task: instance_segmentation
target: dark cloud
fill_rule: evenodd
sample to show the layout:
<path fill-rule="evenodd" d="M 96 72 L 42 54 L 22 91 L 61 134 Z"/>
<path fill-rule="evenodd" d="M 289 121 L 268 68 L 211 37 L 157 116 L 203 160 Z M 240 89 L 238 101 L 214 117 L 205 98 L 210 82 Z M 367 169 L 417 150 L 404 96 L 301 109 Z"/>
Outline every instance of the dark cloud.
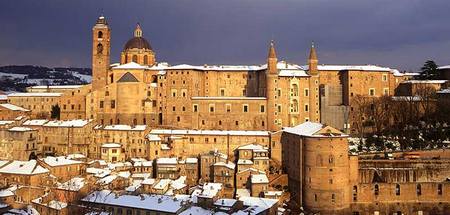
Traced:
<path fill-rule="evenodd" d="M 112 60 L 117 61 L 123 45 L 131 36 L 136 22 L 140 22 L 144 31 L 144 35 L 151 43 L 156 52 L 158 61 L 167 61 L 171 63 L 212 64 L 258 64 L 264 62 L 267 52 L 267 46 L 270 39 L 275 39 L 279 58 L 301 64 L 305 63 L 310 42 L 314 40 L 317 45 L 320 63 L 349 64 L 377 64 L 405 69 L 417 69 L 426 59 L 434 59 L 440 64 L 450 64 L 450 30 L 447 26 L 450 15 L 447 10 L 450 6 L 449 0 L 373 0 L 369 1 L 353 0 L 342 1 L 324 0 L 230 0 L 225 1 L 213 0 L 159 0 L 155 1 L 141 0 L 132 1 L 112 0 L 93 1 L 89 0 L 70 1 L 42 0 L 36 1 L 17 0 L 0 2 L 0 64 L 35 64 L 53 66 L 90 66 L 91 36 L 91 28 L 99 14 L 103 11 L 112 28 Z"/>

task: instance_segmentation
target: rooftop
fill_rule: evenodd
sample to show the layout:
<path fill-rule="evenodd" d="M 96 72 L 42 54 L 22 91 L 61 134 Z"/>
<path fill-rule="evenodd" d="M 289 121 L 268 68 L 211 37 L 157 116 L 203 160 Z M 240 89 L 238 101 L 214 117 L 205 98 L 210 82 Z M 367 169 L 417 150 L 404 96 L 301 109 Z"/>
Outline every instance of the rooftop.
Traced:
<path fill-rule="evenodd" d="M 12 161 L 11 163 L 7 164 L 1 168 L 0 169 L 0 173 L 11 174 L 31 175 L 47 173 L 50 171 L 38 164 L 36 160 L 31 160 L 29 161 Z"/>
<path fill-rule="evenodd" d="M 8 109 L 12 111 L 22 111 L 26 112 L 30 111 L 30 110 L 23 108 L 22 107 L 7 103 L 3 104 L 0 104 L 1 107 Z"/>
<path fill-rule="evenodd" d="M 226 131 L 218 130 L 180 130 L 160 129 L 154 129 L 150 131 L 150 134 L 171 135 L 220 135 L 241 136 L 269 136 L 269 132 L 267 131 L 248 131 L 230 130 Z"/>

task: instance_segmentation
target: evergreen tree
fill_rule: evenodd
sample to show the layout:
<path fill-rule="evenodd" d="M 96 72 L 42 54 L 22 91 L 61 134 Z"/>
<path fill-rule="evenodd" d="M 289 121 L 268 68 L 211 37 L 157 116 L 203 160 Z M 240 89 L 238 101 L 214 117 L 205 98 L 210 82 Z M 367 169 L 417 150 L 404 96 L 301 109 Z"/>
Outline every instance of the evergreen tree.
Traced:
<path fill-rule="evenodd" d="M 428 60 L 428 62 L 427 60 L 423 66 L 422 65 L 420 79 L 426 80 L 425 79 L 429 80 L 438 79 L 439 76 L 438 71 L 438 65 L 432 60 Z"/>
<path fill-rule="evenodd" d="M 59 121 L 60 117 L 60 109 L 59 105 L 53 105 L 51 111 L 51 118 L 54 119 L 58 119 Z"/>

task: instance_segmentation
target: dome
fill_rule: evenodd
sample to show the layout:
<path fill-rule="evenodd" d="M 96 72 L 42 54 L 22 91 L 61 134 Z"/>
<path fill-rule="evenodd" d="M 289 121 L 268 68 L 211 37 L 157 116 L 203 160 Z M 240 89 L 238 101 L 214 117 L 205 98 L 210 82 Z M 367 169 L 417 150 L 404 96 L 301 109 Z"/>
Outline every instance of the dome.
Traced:
<path fill-rule="evenodd" d="M 134 37 L 127 41 L 127 42 L 124 47 L 124 50 L 126 50 L 135 48 L 140 49 L 145 49 L 152 50 L 152 48 L 149 43 L 145 38 L 141 37 Z"/>

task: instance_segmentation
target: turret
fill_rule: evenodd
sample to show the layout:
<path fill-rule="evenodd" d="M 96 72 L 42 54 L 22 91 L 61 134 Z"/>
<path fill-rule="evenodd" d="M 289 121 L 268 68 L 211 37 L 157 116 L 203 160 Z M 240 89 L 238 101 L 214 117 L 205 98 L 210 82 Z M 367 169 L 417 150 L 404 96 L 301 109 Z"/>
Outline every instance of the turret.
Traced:
<path fill-rule="evenodd" d="M 277 64 L 278 62 L 276 54 L 274 45 L 274 41 L 272 40 L 270 43 L 269 51 L 267 61 L 267 67 L 268 73 L 273 74 L 278 74 L 277 68 Z"/>
<path fill-rule="evenodd" d="M 273 40 L 270 43 L 268 56 L 267 60 L 266 83 L 267 110 L 267 125 L 268 125 L 267 129 L 273 131 L 279 130 L 280 128 L 278 119 L 275 117 L 280 115 L 277 112 L 276 104 L 278 104 L 278 98 L 277 94 L 278 88 L 278 83 L 277 79 L 278 79 L 277 59 Z"/>
<path fill-rule="evenodd" d="M 318 60 L 315 48 L 314 43 L 312 43 L 311 46 L 310 52 L 308 60 L 309 72 L 309 74 L 313 76 L 318 75 Z"/>

